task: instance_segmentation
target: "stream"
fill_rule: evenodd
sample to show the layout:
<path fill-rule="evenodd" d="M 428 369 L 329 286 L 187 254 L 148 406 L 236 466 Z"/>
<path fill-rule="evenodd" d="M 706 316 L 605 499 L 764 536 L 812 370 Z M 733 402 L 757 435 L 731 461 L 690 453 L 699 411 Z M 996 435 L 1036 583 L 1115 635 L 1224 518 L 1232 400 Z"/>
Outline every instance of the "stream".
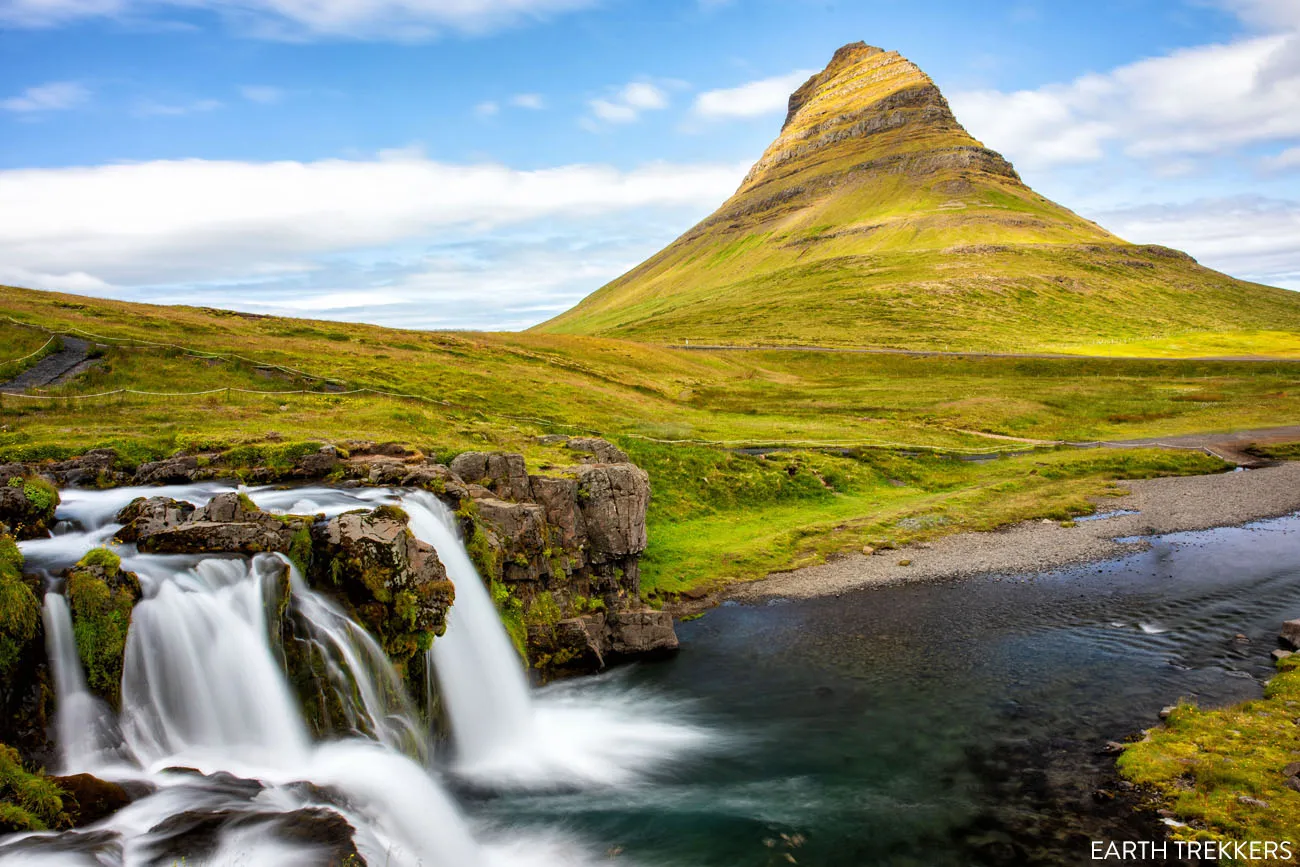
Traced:
<path fill-rule="evenodd" d="M 1280 620 L 1300 613 L 1300 519 L 1285 518 L 1244 527 L 1159 537 L 1140 555 L 1053 573 L 886 586 L 821 599 L 724 605 L 680 626 L 681 654 L 532 690 L 443 506 L 423 492 L 267 488 L 247 491 L 263 510 L 314 515 L 400 502 L 417 536 L 435 546 L 459 592 L 442 636 L 428 658 L 451 731 L 451 745 L 436 743 L 373 639 L 291 571 L 288 603 L 331 663 L 326 685 L 346 695 L 352 738 L 314 742 L 288 686 L 268 623 L 285 563 L 276 554 L 242 558 L 142 555 L 122 545 L 123 568 L 139 573 L 144 590 L 128 638 L 122 710 L 114 714 L 86 690 L 61 589 L 51 580 L 45 611 L 63 768 L 151 787 L 152 793 L 89 830 L 15 836 L 0 841 L 0 865 L 158 865 L 176 863 L 175 829 L 201 812 L 223 817 L 208 846 L 185 864 L 314 866 L 326 856 L 292 836 L 297 822 L 327 809 L 348 819 L 361 855 L 372 865 L 436 867 L 553 867 L 611 862 L 645 867 L 775 865 L 942 865 L 1082 862 L 1092 839 L 1150 839 L 1154 827 L 1096 791 L 1115 788 L 1104 744 L 1156 723 L 1159 709 L 1185 696 L 1207 705 L 1259 696 Z M 66 492 L 55 537 L 21 544 L 29 569 L 54 575 L 115 533 L 114 515 L 134 496 L 172 496 L 201 504 L 226 487 L 214 485 Z"/>

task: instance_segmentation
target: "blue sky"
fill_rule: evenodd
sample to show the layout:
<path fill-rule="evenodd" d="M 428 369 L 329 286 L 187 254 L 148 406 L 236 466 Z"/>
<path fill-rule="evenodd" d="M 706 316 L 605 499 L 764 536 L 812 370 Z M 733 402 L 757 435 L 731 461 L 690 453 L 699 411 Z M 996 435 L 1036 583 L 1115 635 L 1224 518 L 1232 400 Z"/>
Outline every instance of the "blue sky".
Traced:
<path fill-rule="evenodd" d="M 0 0 L 0 281 L 136 300 L 186 303 L 423 327 L 521 328 L 560 311 L 659 248 L 722 202 L 779 129 L 786 95 L 841 44 L 859 39 L 902 52 L 936 79 L 971 132 L 1012 159 L 1030 185 L 1132 240 L 1174 245 L 1229 273 L 1300 289 L 1300 4 L 1295 0 L 1101 0 L 1089 4 L 755 0 Z"/>

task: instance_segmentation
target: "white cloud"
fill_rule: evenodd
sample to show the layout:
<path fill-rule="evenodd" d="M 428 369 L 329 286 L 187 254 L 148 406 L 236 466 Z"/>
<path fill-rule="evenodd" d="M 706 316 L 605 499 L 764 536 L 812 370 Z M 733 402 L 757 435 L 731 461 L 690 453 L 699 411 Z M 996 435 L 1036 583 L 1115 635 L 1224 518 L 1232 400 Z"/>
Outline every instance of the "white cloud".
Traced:
<path fill-rule="evenodd" d="M 19 27 L 50 27 L 92 17 L 147 18 L 161 12 L 198 8 L 217 13 L 243 34 L 260 38 L 297 40 L 319 38 L 422 40 L 450 31 L 465 34 L 481 34 L 593 5 L 598 0 L 0 0 L 0 22 Z"/>
<path fill-rule="evenodd" d="M 286 97 L 285 90 L 277 87 L 265 85 L 247 85 L 240 88 L 241 95 L 248 101 L 265 105 L 279 104 Z"/>
<path fill-rule="evenodd" d="M 513 96 L 510 101 L 513 106 L 531 110 L 541 110 L 545 108 L 545 100 L 540 94 L 532 93 L 521 93 Z"/>
<path fill-rule="evenodd" d="M 374 160 L 257 163 L 184 160 L 74 168 L 0 171 L 0 258 L 9 282 L 149 300 L 148 287 L 159 287 L 156 300 L 210 299 L 215 285 L 244 287 L 219 293 L 245 309 L 259 301 L 309 304 L 302 298 L 326 297 L 321 305 L 373 321 L 392 312 L 395 325 L 415 315 L 469 317 L 482 326 L 504 306 L 561 308 L 672 238 L 684 223 L 703 216 L 736 188 L 746 166 L 651 164 L 628 172 L 598 165 L 574 165 L 524 172 L 493 164 L 451 165 L 405 152 Z M 581 263 L 592 261 L 583 246 L 608 235 L 619 220 L 630 223 L 622 254 L 610 254 L 588 272 Z M 341 306 L 346 299 L 370 290 L 400 291 L 405 307 L 372 313 Z M 430 245 L 451 249 L 497 244 L 494 254 L 465 262 L 450 253 L 430 258 Z M 561 242 L 536 243 L 527 262 L 510 257 L 544 226 L 551 234 L 569 227 Z M 420 311 L 438 299 L 423 293 L 435 287 L 458 311 Z M 566 290 L 561 301 L 547 288 L 562 276 Z M 669 228 L 653 233 L 644 227 L 659 215 Z"/>
<path fill-rule="evenodd" d="M 19 95 L 0 101 L 0 109 L 17 113 L 33 113 L 69 109 L 87 101 L 90 95 L 89 90 L 77 82 L 52 82 L 28 88 Z"/>
<path fill-rule="evenodd" d="M 622 124 L 636 122 L 644 111 L 663 110 L 669 105 L 668 95 L 663 89 L 649 82 L 631 82 L 618 89 L 607 98 L 597 98 L 589 101 L 588 105 L 595 118 L 606 123 Z"/>
<path fill-rule="evenodd" d="M 1174 158 L 1184 155 L 1223 153 L 1242 146 L 1300 138 L 1300 35 L 1282 33 L 1246 39 L 1228 44 L 1196 47 L 1126 65 L 1106 73 L 1085 75 L 1067 84 L 1055 84 L 1020 92 L 983 91 L 951 94 L 951 101 L 958 116 L 977 138 L 1028 167 L 1101 161 L 1112 144 L 1134 158 Z"/>
<path fill-rule="evenodd" d="M 1292 0 L 1221 0 L 1222 5 L 1249 23 L 1266 28 L 1300 30 L 1300 4 Z"/>
<path fill-rule="evenodd" d="M 1253 196 L 1239 196 L 1234 198 L 1206 199 L 1180 204 L 1140 206 L 1093 215 L 1104 225 L 1126 239 L 1138 243 L 1157 243 L 1194 253 L 1202 264 L 1247 279 L 1300 290 L 1300 202 Z"/>
<path fill-rule="evenodd" d="M 487 118 L 492 117 L 498 114 L 500 110 L 499 104 L 494 101 L 484 101 L 476 105 L 474 109 L 475 115 L 481 118 Z"/>
<path fill-rule="evenodd" d="M 709 119 L 748 118 L 784 112 L 787 108 L 789 96 L 813 74 L 814 70 L 797 70 L 786 75 L 776 76 L 750 82 L 736 87 L 706 91 L 696 97 L 692 111 L 696 116 Z"/>
<path fill-rule="evenodd" d="M 141 117 L 172 117 L 211 112 L 221 107 L 222 103 L 212 99 L 202 99 L 181 103 L 164 103 L 152 100 L 143 100 L 138 102 L 133 109 L 134 114 Z"/>
<path fill-rule="evenodd" d="M 1289 148 L 1273 156 L 1262 158 L 1261 167 L 1268 172 L 1282 172 L 1300 168 L 1300 146 Z"/>

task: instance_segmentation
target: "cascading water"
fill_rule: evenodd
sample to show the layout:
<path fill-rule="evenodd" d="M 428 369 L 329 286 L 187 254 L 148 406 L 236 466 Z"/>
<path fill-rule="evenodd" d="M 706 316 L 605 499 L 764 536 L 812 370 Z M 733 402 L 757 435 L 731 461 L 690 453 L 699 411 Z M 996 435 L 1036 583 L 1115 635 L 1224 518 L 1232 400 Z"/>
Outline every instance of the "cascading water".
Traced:
<path fill-rule="evenodd" d="M 418 491 L 406 493 L 400 500 L 416 537 L 434 546 L 456 588 L 456 601 L 449 614 L 446 633 L 434 643 L 428 655 L 447 709 L 456 746 L 455 772 L 480 784 L 501 788 L 537 788 L 624 784 L 644 777 L 645 770 L 673 756 L 702 749 L 712 739 L 704 729 L 666 719 L 664 704 L 633 693 L 606 690 L 598 696 L 580 695 L 563 688 L 543 691 L 534 702 L 519 657 L 499 617 L 489 593 L 458 534 L 455 515 L 431 493 Z"/>
<path fill-rule="evenodd" d="M 275 825 L 307 809 L 336 811 L 352 825 L 356 847 L 368 863 L 399 867 L 549 867 L 595 863 L 588 848 L 566 836 L 498 827 L 473 831 L 459 808 L 425 766 L 427 735 L 396 673 L 375 640 L 331 602 L 314 591 L 279 554 L 242 558 L 144 555 L 122 545 L 123 568 L 138 573 L 145 596 L 134 609 L 127 640 L 120 715 L 87 691 L 67 602 L 56 591 L 45 594 L 44 622 L 57 694 L 56 718 L 65 768 L 152 786 L 151 793 L 98 824 L 94 836 L 33 834 L 0 842 L 0 865 L 45 863 L 132 866 L 156 863 L 182 816 L 218 815 L 225 824 L 197 863 L 255 865 L 315 864 L 321 853 L 307 847 L 287 848 Z M 445 508 L 429 495 L 415 493 L 404 498 L 416 535 L 435 544 L 458 591 L 447 634 L 435 642 L 432 660 L 457 743 L 457 773 L 500 785 L 611 784 L 639 776 L 632 768 L 662 764 L 672 753 L 704 744 L 703 730 L 662 720 L 663 709 L 623 692 L 594 701 L 560 689 L 532 701 L 521 664 Z M 87 550 L 112 539 L 116 511 L 140 491 L 72 492 L 60 517 L 69 522 L 59 539 L 23 544 L 31 564 L 52 574 L 70 566 Z M 333 721 L 343 740 L 315 742 L 285 673 L 283 641 L 305 641 L 325 666 L 319 688 L 332 690 L 347 719 Z M 249 492 L 264 508 L 335 513 L 397 499 L 388 491 L 345 492 L 324 488 Z M 222 488 L 193 486 L 165 492 L 201 505 Z M 283 615 L 293 623 L 288 635 L 281 629 Z"/>
<path fill-rule="evenodd" d="M 49 592 L 45 597 L 43 612 L 47 649 L 55 683 L 57 712 L 56 725 L 64 773 L 74 773 L 100 767 L 115 755 L 114 745 L 121 739 L 112 729 L 111 717 L 106 706 L 88 690 L 76 646 L 71 615 L 65 598 L 61 593 Z"/>
<path fill-rule="evenodd" d="M 489 593 L 457 535 L 453 514 L 429 492 L 417 491 L 403 496 L 402 505 L 409 515 L 412 532 L 421 540 L 434 546 L 456 590 L 456 600 L 448 615 L 446 633 L 428 650 L 428 664 L 434 669 L 453 729 L 458 761 L 466 767 L 476 767 L 493 760 L 501 751 L 529 738 L 534 723 L 526 676 L 519 656 L 503 627 Z"/>

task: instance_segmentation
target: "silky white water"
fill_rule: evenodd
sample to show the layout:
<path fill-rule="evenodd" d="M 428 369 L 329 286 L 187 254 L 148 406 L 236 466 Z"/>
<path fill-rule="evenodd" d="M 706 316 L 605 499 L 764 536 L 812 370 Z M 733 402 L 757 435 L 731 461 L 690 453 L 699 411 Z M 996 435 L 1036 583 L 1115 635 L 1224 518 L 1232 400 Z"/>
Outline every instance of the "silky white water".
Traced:
<path fill-rule="evenodd" d="M 406 493 L 400 502 L 409 515 L 411 528 L 416 537 L 434 546 L 456 588 L 456 602 L 449 613 L 446 633 L 433 644 L 428 655 L 449 714 L 456 748 L 455 772 L 480 784 L 514 788 L 610 786 L 635 782 L 666 759 L 705 747 L 712 738 L 704 729 L 671 719 L 662 701 L 634 693 L 604 690 L 598 696 L 562 688 L 542 691 L 535 701 L 530 693 L 520 658 L 459 535 L 454 514 L 431 493 L 418 491 Z"/>
<path fill-rule="evenodd" d="M 275 823 L 306 807 L 336 810 L 355 828 L 354 843 L 367 863 L 399 867 L 549 867 L 595 863 L 600 847 L 556 831 L 540 833 L 471 823 L 428 764 L 428 732 L 378 643 L 276 554 L 244 558 L 143 555 L 119 545 L 124 568 L 138 573 L 143 590 L 127 638 L 120 712 L 115 713 L 87 690 L 66 600 L 53 577 L 44 602 L 45 633 L 56 693 L 56 723 L 62 770 L 150 785 L 154 791 L 95 826 L 103 835 L 92 840 L 40 833 L 0 841 L 0 865 L 45 863 L 140 866 L 155 861 L 168 836 L 162 823 L 183 813 L 214 811 L 229 819 L 203 864 L 275 865 L 316 863 L 311 849 L 287 848 Z M 636 693 L 605 690 L 595 697 L 571 686 L 531 695 L 522 665 L 456 532 L 451 514 L 432 496 L 420 492 L 402 497 L 416 535 L 435 546 L 457 590 L 446 635 L 436 640 L 430 655 L 454 735 L 456 775 L 514 788 L 626 783 L 707 742 L 705 730 L 666 718 L 673 710 Z M 201 505 L 226 487 L 197 485 L 180 488 L 69 492 L 58 517 L 65 522 L 57 539 L 22 543 L 31 567 L 55 576 L 88 550 L 112 539 L 117 511 L 135 495 L 168 495 Z M 310 732 L 284 670 L 284 641 L 302 641 L 324 664 L 319 688 L 333 690 L 346 719 L 332 720 L 334 735 L 323 742 Z M 248 491 L 267 510 L 334 514 L 397 499 L 392 491 L 314 489 Z M 282 610 L 293 625 L 288 639 L 281 631 Z"/>

